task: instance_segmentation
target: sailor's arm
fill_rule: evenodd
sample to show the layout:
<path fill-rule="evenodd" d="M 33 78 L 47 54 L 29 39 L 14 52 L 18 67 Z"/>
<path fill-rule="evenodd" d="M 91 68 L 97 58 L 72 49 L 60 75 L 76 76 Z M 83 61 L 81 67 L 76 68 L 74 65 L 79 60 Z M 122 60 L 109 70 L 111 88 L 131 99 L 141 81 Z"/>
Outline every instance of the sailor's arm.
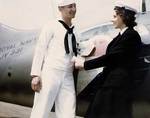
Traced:
<path fill-rule="evenodd" d="M 44 26 L 41 32 L 35 48 L 35 51 L 32 64 L 31 72 L 30 74 L 32 78 L 31 85 L 32 89 L 35 91 L 39 91 L 41 87 L 41 80 L 40 75 L 41 77 L 41 72 L 45 56 L 47 51 L 48 45 L 49 44 L 52 37 L 53 33 L 50 29 L 46 28 L 49 26 Z"/>

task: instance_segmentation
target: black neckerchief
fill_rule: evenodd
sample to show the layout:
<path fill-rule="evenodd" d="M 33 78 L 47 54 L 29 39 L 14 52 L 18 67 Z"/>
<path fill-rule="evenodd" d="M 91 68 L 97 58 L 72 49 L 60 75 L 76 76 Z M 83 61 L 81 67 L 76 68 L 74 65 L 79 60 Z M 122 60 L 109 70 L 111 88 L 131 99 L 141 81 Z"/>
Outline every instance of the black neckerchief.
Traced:
<path fill-rule="evenodd" d="M 64 42 L 65 50 L 68 55 L 70 53 L 69 49 L 68 40 L 68 34 L 72 34 L 72 45 L 73 51 L 76 57 L 77 53 L 76 44 L 76 39 L 74 34 L 73 31 L 74 26 L 71 28 L 69 28 L 69 27 L 64 21 L 60 20 L 58 20 L 64 27 L 67 31 L 65 35 Z"/>

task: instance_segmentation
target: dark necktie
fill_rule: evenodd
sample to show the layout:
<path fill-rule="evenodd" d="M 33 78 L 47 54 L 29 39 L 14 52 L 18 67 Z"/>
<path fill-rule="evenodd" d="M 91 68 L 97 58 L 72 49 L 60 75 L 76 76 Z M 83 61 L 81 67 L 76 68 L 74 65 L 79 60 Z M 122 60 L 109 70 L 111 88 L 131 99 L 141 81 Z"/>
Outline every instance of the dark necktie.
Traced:
<path fill-rule="evenodd" d="M 74 34 L 73 31 L 74 26 L 71 28 L 69 28 L 69 27 L 64 21 L 60 20 L 59 21 L 64 27 L 67 31 L 65 35 L 64 42 L 65 50 L 68 55 L 70 53 L 69 49 L 68 38 L 68 34 L 72 34 L 72 45 L 73 51 L 76 57 L 77 55 L 76 43 L 76 39 Z"/>

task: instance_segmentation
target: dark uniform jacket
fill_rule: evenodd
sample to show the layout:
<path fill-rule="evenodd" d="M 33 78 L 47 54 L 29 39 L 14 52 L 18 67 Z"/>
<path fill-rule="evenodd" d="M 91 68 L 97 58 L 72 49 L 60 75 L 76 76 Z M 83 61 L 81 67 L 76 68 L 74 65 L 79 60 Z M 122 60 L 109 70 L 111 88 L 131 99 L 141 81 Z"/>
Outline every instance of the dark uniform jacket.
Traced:
<path fill-rule="evenodd" d="M 126 85 L 130 80 L 132 73 L 131 73 L 134 67 L 135 61 L 135 60 L 137 57 L 137 55 L 141 48 L 142 42 L 141 44 L 141 39 L 139 35 L 136 31 L 131 28 L 128 28 L 121 36 L 120 34 L 113 39 L 109 44 L 106 51 L 106 54 L 102 56 L 95 59 L 91 60 L 85 62 L 84 65 L 85 70 L 93 69 L 99 67 L 104 67 L 103 72 L 104 77 L 105 81 L 105 85 L 103 86 L 126 86 Z"/>

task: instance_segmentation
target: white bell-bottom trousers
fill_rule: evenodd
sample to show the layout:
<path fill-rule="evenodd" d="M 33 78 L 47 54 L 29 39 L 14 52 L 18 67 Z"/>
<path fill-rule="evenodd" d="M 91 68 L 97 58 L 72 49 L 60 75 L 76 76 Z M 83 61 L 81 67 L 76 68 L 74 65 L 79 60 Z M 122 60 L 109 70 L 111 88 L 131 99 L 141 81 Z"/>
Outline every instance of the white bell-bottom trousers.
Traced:
<path fill-rule="evenodd" d="M 60 70 L 54 69 L 44 69 L 41 76 L 42 82 L 42 88 L 39 93 L 35 93 L 34 100 L 34 104 L 32 109 L 30 118 L 51 118 L 50 113 L 55 101 L 55 110 L 56 118 L 75 118 L 76 99 L 74 84 L 73 76 L 72 72 L 68 72 Z"/>

